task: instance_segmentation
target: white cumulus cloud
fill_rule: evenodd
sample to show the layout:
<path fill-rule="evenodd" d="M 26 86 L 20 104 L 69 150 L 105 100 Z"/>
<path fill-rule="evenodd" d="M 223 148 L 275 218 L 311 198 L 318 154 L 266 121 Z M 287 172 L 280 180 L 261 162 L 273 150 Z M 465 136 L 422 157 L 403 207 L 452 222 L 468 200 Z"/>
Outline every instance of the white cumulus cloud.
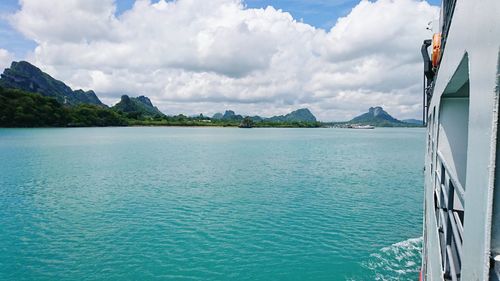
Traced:
<path fill-rule="evenodd" d="M 11 16 L 11 23 L 27 37 L 36 41 L 38 45 L 30 58 L 33 63 L 74 87 L 95 90 L 105 103 L 114 103 L 121 94 L 147 95 L 166 113 L 212 113 L 229 108 L 244 114 L 277 115 L 301 107 L 308 107 L 322 120 L 337 120 L 348 119 L 372 106 L 383 105 L 396 116 L 402 118 L 419 116 L 421 71 L 419 48 L 422 41 L 431 35 L 425 29 L 427 22 L 435 17 L 438 9 L 424 1 L 408 0 L 379 0 L 375 2 L 361 1 L 346 17 L 340 18 L 331 30 L 323 30 L 295 20 L 290 14 L 274 8 L 249 9 L 239 0 L 185 0 L 152 2 L 148 0 L 137 0 L 131 9 L 116 17 L 113 0 L 21 0 L 21 10 Z"/>
<path fill-rule="evenodd" d="M 14 55 L 7 51 L 8 50 L 2 49 L 0 47 L 0 72 L 3 72 L 4 69 L 10 66 L 10 65 L 14 58 Z"/>

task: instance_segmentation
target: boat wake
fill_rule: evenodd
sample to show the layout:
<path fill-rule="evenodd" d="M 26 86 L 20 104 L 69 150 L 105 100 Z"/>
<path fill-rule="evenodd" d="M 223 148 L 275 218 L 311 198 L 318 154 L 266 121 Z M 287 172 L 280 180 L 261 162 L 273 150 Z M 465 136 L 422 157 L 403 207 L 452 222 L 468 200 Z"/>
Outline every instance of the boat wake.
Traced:
<path fill-rule="evenodd" d="M 421 253 L 423 238 L 421 237 L 406 240 L 381 249 L 376 253 L 371 254 L 367 261 L 362 262 L 362 267 L 369 271 L 369 276 L 364 276 L 360 278 L 354 278 L 346 279 L 351 281 L 372 280 L 388 281 L 397 280 L 418 280 L 421 261 Z"/>

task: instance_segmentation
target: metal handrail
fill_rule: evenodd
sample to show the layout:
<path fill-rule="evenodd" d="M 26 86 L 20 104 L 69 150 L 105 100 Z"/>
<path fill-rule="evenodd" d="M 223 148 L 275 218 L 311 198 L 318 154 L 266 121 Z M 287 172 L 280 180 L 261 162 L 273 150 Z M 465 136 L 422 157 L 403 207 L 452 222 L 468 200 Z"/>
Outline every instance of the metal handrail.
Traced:
<path fill-rule="evenodd" d="M 458 276 L 455 265 L 453 259 L 450 259 L 449 261 L 450 270 L 450 274 L 453 281 L 458 281 L 457 275 Z M 448 256 L 452 256 L 451 247 L 448 245 L 446 248 L 446 252 Z"/>
<path fill-rule="evenodd" d="M 461 260 L 462 254 L 463 226 L 457 212 L 455 210 L 449 209 L 446 207 L 441 207 L 440 211 L 441 221 L 450 221 L 450 224 L 453 236 L 458 254 L 459 259 Z M 448 202 L 449 199 L 445 192 L 445 187 L 441 183 L 441 194 L 444 198 L 443 202 Z M 442 229 L 447 234 L 448 229 Z M 442 202 L 440 200 L 440 206 L 441 206 Z M 446 220 L 446 215 L 449 218 Z"/>
<path fill-rule="evenodd" d="M 444 50 L 444 44 L 446 41 L 451 25 L 452 18 L 454 13 L 454 11 L 456 4 L 456 0 L 443 0 L 443 17 L 442 36 L 443 42 L 442 47 Z"/>
<path fill-rule="evenodd" d="M 458 232 L 458 228 L 457 226 L 458 222 L 456 221 L 455 220 L 453 216 L 453 211 L 448 210 L 448 214 L 450 221 L 452 221 L 451 225 L 455 243 L 458 254 L 459 259 L 461 260 L 462 254 L 462 245 L 463 241 Z"/>
<path fill-rule="evenodd" d="M 464 201 L 465 195 L 465 189 L 460 182 L 453 177 L 448 173 L 450 179 L 453 185 L 457 190 L 457 194 L 461 202 L 463 207 L 465 207 Z M 448 165 L 440 151 L 437 151 L 437 155 L 440 163 L 444 166 L 446 171 L 448 171 L 450 170 Z"/>
<path fill-rule="evenodd" d="M 441 152 L 437 151 L 436 167 L 441 167 L 434 170 L 434 174 L 436 187 L 435 186 L 436 210 L 436 214 L 438 217 L 438 226 L 442 234 L 440 237 L 440 244 L 443 264 L 442 264 L 445 274 L 445 278 L 456 281 L 460 280 L 461 263 L 463 254 L 463 225 L 459 213 L 461 211 L 454 208 L 455 194 L 464 207 L 464 200 L 465 190 L 459 182 L 450 174 L 450 170 Z"/>
<path fill-rule="evenodd" d="M 441 28 L 441 46 L 440 51 L 441 57 L 443 56 L 450 28 L 456 4 L 456 0 L 443 0 L 442 7 L 442 14 L 443 20 Z"/>
<path fill-rule="evenodd" d="M 462 240 L 463 242 L 463 226 L 461 222 L 460 218 L 457 212 L 454 212 L 453 214 L 454 216 L 456 221 L 461 223 L 459 223 L 457 224 L 459 233 Z"/>

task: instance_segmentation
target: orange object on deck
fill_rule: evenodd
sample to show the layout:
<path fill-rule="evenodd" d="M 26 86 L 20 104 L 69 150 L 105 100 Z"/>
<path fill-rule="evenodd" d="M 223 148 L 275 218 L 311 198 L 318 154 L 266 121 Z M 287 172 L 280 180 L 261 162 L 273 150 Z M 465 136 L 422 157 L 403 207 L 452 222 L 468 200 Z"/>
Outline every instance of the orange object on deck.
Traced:
<path fill-rule="evenodd" d="M 433 43 L 432 60 L 432 64 L 435 69 L 439 64 L 441 57 L 441 33 L 435 33 L 433 36 Z"/>

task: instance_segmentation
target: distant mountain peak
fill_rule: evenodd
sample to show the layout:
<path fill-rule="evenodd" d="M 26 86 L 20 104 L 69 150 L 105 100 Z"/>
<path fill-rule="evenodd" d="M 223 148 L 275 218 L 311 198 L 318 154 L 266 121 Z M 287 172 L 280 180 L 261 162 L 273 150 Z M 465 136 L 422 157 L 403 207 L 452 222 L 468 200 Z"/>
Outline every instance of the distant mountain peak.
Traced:
<path fill-rule="evenodd" d="M 212 118 L 212 119 L 219 120 L 223 118 L 223 114 L 221 113 L 215 113 Z"/>
<path fill-rule="evenodd" d="M 226 110 L 224 114 L 224 116 L 230 117 L 236 115 L 234 111 L 232 110 Z"/>
<path fill-rule="evenodd" d="M 23 71 L 31 73 L 42 74 L 43 72 L 41 69 L 30 63 L 26 61 L 18 61 L 20 62 L 13 61 L 11 64 L 10 69 L 14 69 L 16 70 Z"/>
<path fill-rule="evenodd" d="M 141 102 L 146 105 L 153 107 L 154 107 L 151 101 L 148 97 L 142 95 L 138 97 L 137 96 L 137 100 Z"/>
<path fill-rule="evenodd" d="M 102 103 L 93 91 L 87 91 L 79 90 L 73 91 L 71 88 L 61 81 L 55 79 L 37 67 L 26 61 L 21 61 L 17 62 L 13 61 L 10 68 L 5 69 L 3 73 L 0 76 L 0 86 L 6 88 L 17 89 L 33 93 L 37 93 L 43 96 L 54 98 L 62 104 L 74 105 L 81 104 L 91 104 L 105 106 Z"/>
<path fill-rule="evenodd" d="M 149 98 L 145 96 L 134 97 L 130 97 L 127 95 L 122 95 L 120 100 L 117 104 L 112 107 L 112 109 L 126 113 L 138 113 L 146 117 L 153 117 L 157 115 L 164 115 L 158 108 L 154 106 Z"/>
<path fill-rule="evenodd" d="M 278 122 L 316 122 L 316 119 L 309 109 L 305 108 L 302 108 L 291 112 L 285 115 L 275 116 L 268 118 L 264 118 L 256 115 L 254 116 L 248 116 L 252 121 L 257 122 L 263 121 Z M 232 110 L 225 110 L 224 114 L 220 113 L 217 113 L 213 115 L 212 119 L 217 120 L 240 121 L 244 119 L 244 116 L 237 114 Z"/>
<path fill-rule="evenodd" d="M 349 123 L 354 124 L 368 125 L 379 126 L 402 126 L 407 124 L 393 117 L 388 113 L 380 106 L 375 107 L 370 107 L 367 112 L 356 117 L 352 119 Z"/>
<path fill-rule="evenodd" d="M 382 107 L 378 106 L 374 107 L 370 107 L 369 109 L 369 113 L 373 115 L 374 116 L 385 115 L 389 115 Z"/>
<path fill-rule="evenodd" d="M 238 115 L 232 110 L 226 110 L 224 114 L 222 115 L 221 119 L 224 120 L 240 121 L 243 120 L 243 116 L 239 115 Z"/>
<path fill-rule="evenodd" d="M 279 116 L 275 116 L 268 119 L 271 121 L 278 122 L 316 122 L 317 120 L 316 118 L 311 112 L 308 108 L 300 108 L 302 109 L 295 110 L 288 114 Z"/>
<path fill-rule="evenodd" d="M 312 113 L 308 108 L 303 108 L 296 110 L 290 113 L 290 114 L 294 114 L 307 115 L 307 116 L 315 119 L 316 120 L 315 116 Z"/>

